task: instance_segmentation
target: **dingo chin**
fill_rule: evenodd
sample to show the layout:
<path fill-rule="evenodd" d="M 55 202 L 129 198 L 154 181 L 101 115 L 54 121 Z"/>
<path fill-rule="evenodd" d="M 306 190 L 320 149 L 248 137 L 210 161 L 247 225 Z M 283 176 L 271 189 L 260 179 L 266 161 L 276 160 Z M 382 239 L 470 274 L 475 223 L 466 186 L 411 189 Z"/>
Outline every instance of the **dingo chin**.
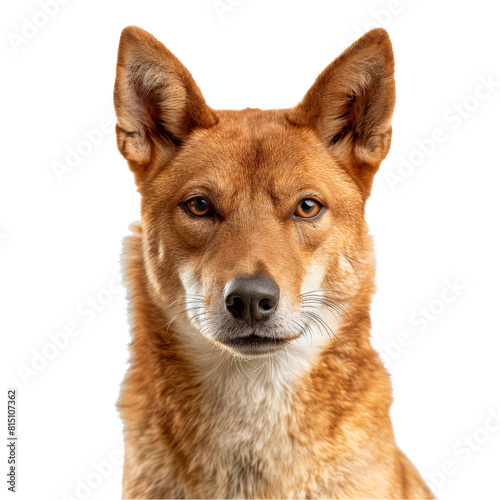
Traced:
<path fill-rule="evenodd" d="M 134 26 L 124 29 L 120 40 L 114 97 L 118 148 L 128 162 L 142 198 L 141 221 L 132 225 L 132 234 L 125 242 L 124 256 L 133 331 L 130 365 L 118 404 L 124 424 L 125 451 L 123 498 L 433 498 L 414 467 L 396 445 L 390 420 L 391 390 L 388 375 L 369 342 L 371 297 L 374 290 L 374 261 L 372 243 L 363 215 L 375 173 L 389 151 L 395 94 L 393 51 L 386 31 L 376 28 L 358 40 L 324 70 L 296 108 L 277 110 L 216 111 L 207 105 L 195 81 L 180 61 L 150 34 Z"/>

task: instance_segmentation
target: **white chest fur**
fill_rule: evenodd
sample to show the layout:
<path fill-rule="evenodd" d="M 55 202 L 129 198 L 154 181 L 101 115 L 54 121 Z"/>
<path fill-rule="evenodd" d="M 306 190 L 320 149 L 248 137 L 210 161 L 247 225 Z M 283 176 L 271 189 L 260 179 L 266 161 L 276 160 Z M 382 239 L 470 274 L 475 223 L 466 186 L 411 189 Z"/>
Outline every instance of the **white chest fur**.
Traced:
<path fill-rule="evenodd" d="M 214 492 L 215 496 L 235 498 L 257 496 L 267 485 L 272 485 L 283 493 L 287 492 L 287 484 L 292 478 L 297 485 L 297 475 L 306 475 L 301 465 L 300 457 L 304 450 L 296 441 L 291 430 L 295 414 L 291 405 L 297 404 L 296 391 L 301 379 L 317 358 L 322 345 L 311 345 L 310 339 L 298 340 L 281 353 L 268 358 L 240 360 L 220 350 L 194 331 L 183 332 L 181 343 L 189 355 L 203 388 L 203 397 L 207 414 L 203 416 L 211 437 L 203 448 L 198 448 L 191 457 L 194 462 L 203 463 L 203 467 L 221 488 Z M 288 493 L 298 496 L 296 491 Z"/>

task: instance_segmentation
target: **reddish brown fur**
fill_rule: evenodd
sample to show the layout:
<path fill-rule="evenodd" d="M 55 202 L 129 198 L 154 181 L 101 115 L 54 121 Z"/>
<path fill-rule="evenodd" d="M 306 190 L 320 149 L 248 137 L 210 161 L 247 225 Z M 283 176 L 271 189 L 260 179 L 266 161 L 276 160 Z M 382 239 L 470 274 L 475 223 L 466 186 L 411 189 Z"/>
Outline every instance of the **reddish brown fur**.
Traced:
<path fill-rule="evenodd" d="M 369 309 L 374 286 L 373 247 L 363 216 L 373 177 L 390 146 L 390 122 L 395 100 L 392 47 L 384 29 L 370 31 L 324 70 L 298 107 L 287 110 L 215 111 L 208 107 L 190 74 L 162 44 L 141 29 L 130 27 L 123 32 L 119 50 L 115 96 L 118 146 L 134 173 L 142 199 L 142 218 L 125 244 L 125 267 L 134 332 L 131 348 L 131 362 L 119 403 L 125 427 L 124 498 L 365 498 L 433 498 L 415 469 L 395 444 L 389 413 L 391 392 L 388 375 L 371 346 Z M 177 320 L 169 304 L 186 296 L 186 283 L 195 283 L 202 291 L 204 308 L 216 322 L 223 288 L 234 275 L 264 273 L 275 280 L 289 309 L 299 310 L 303 306 L 301 294 L 307 276 L 315 272 L 321 276 L 321 288 L 343 308 L 344 319 L 334 329 L 338 340 L 322 345 L 295 377 L 284 381 L 268 374 L 250 382 L 233 370 L 233 357 L 216 338 L 203 339 L 211 325 L 202 327 L 194 339 L 184 316 Z M 189 197 L 202 194 L 210 197 L 220 215 L 219 219 L 195 219 L 178 207 Z M 316 198 L 327 208 L 317 221 L 298 221 L 291 216 L 298 201 L 306 195 Z M 213 353 L 220 350 L 221 370 L 210 365 Z M 170 320 L 177 328 L 168 332 Z"/>

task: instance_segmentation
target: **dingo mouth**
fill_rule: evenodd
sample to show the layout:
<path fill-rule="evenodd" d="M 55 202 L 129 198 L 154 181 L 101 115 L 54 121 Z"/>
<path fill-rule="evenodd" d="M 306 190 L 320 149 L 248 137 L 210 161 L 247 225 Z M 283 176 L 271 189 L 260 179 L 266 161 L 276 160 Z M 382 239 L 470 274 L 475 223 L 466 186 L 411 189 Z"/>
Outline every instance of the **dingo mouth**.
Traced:
<path fill-rule="evenodd" d="M 252 332 L 252 334 L 241 337 L 226 340 L 222 343 L 237 353 L 243 355 L 260 355 L 269 354 L 279 350 L 283 349 L 285 345 L 293 340 L 297 339 L 301 335 L 297 335 L 293 337 L 279 338 L 281 337 L 269 337 L 258 335 Z"/>

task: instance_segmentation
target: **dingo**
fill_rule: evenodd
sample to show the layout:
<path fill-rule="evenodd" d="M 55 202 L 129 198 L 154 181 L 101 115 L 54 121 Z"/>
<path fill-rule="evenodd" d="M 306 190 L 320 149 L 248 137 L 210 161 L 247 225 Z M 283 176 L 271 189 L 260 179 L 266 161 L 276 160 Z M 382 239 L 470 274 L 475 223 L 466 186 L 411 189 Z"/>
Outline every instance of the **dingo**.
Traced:
<path fill-rule="evenodd" d="M 388 35 L 382 28 L 368 32 L 326 68 L 296 108 L 280 110 L 215 111 L 207 105 L 195 81 L 179 60 L 151 35 L 135 26 L 124 29 L 120 41 L 114 99 L 118 122 L 116 129 L 119 150 L 129 163 L 142 198 L 142 218 L 125 242 L 125 276 L 128 284 L 133 332 L 130 366 L 118 405 L 124 422 L 125 453 L 123 496 L 129 498 L 433 498 L 414 467 L 396 445 L 390 420 L 391 388 L 387 373 L 370 343 L 370 302 L 374 287 L 374 261 L 372 243 L 364 218 L 364 209 L 377 168 L 389 150 L 395 94 L 393 53 Z"/>

